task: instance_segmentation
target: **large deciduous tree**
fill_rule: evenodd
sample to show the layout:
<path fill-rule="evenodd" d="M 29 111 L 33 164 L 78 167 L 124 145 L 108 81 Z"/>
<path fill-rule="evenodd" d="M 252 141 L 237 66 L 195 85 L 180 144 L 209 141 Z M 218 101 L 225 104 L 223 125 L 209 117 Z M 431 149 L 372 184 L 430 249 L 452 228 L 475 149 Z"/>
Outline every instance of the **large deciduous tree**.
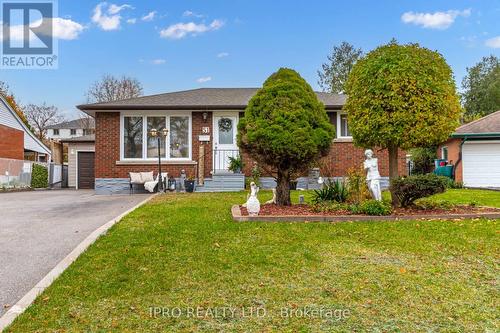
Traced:
<path fill-rule="evenodd" d="M 89 103 L 95 103 L 108 102 L 137 97 L 142 96 L 143 92 L 143 88 L 141 83 L 137 79 L 125 76 L 118 78 L 111 75 L 104 75 L 101 80 L 97 81 L 91 86 L 87 92 L 87 99 Z"/>
<path fill-rule="evenodd" d="M 327 55 L 328 62 L 322 64 L 322 68 L 318 72 L 318 83 L 323 91 L 334 93 L 343 93 L 345 90 L 345 84 L 348 78 L 349 73 L 356 62 L 362 55 L 362 50 L 356 48 L 349 43 L 344 41 L 339 46 L 334 46 L 331 55 Z"/>
<path fill-rule="evenodd" d="M 483 57 L 481 61 L 472 67 L 467 69 L 467 74 L 462 81 L 462 85 L 463 91 L 462 96 L 462 100 L 465 111 L 464 118 L 466 122 L 486 115 L 493 112 L 500 110 L 500 59 L 492 55 L 488 57 Z"/>
<path fill-rule="evenodd" d="M 306 170 L 313 163 L 323 156 L 327 154 L 334 135 L 334 128 L 329 122 L 324 106 L 318 99 L 315 93 L 307 82 L 294 70 L 281 68 L 267 79 L 260 90 L 252 97 L 238 126 L 238 144 L 240 148 L 258 162 L 271 169 L 277 180 L 276 199 L 278 205 L 291 205 L 289 185 L 292 174 Z"/>
<path fill-rule="evenodd" d="M 24 107 L 24 111 L 27 119 L 30 124 L 35 131 L 35 133 L 41 140 L 45 139 L 48 127 L 56 124 L 63 121 L 64 119 L 60 114 L 57 107 L 48 105 L 44 103 L 42 105 L 38 105 L 30 104 Z"/>
<path fill-rule="evenodd" d="M 346 86 L 348 99 L 344 108 L 348 114 L 349 125 L 355 144 L 362 147 L 377 147 L 389 149 L 389 174 L 391 179 L 398 177 L 398 148 L 406 149 L 431 146 L 444 142 L 458 125 L 461 109 L 452 72 L 442 55 L 434 51 L 421 47 L 417 44 L 398 45 L 395 41 L 371 51 L 354 65 Z M 397 198 L 393 195 L 393 205 L 398 205 Z"/>

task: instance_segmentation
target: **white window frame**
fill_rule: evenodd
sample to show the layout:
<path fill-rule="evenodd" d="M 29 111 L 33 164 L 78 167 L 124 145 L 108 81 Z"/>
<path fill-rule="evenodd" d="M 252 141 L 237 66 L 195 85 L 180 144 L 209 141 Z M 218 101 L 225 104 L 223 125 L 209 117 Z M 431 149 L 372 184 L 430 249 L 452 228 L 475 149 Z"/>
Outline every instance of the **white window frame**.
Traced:
<path fill-rule="evenodd" d="M 347 113 L 345 112 L 337 111 L 337 138 L 352 138 L 352 134 L 351 136 L 342 136 L 341 117 L 341 115 L 347 115 Z"/>
<path fill-rule="evenodd" d="M 449 155 L 448 157 L 449 152 L 448 147 L 449 146 L 443 146 L 441 149 L 441 159 L 445 159 L 448 160 Z M 447 154 L 446 158 L 444 157 L 444 153 L 445 149 L 447 153 L 446 156 Z"/>
<path fill-rule="evenodd" d="M 192 143 L 192 112 L 165 111 L 149 112 L 147 114 L 138 112 L 130 112 L 122 111 L 120 115 L 120 161 L 157 161 L 158 157 L 147 158 L 147 117 L 166 117 L 166 126 L 169 131 L 166 141 L 165 149 L 166 151 L 166 157 L 161 157 L 161 161 L 192 161 L 193 148 Z M 188 136 L 189 142 L 189 156 L 186 158 L 174 158 L 170 157 L 170 118 L 171 116 L 188 117 L 189 126 L 188 127 L 189 132 Z M 141 117 L 143 120 L 143 133 L 142 158 L 124 158 L 124 117 Z"/>

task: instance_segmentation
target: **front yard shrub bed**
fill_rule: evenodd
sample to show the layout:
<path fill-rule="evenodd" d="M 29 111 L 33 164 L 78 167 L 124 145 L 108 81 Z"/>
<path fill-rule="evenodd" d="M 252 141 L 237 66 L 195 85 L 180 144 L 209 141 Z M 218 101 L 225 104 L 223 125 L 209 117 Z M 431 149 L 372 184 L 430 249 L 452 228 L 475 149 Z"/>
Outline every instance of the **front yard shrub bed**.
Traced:
<path fill-rule="evenodd" d="M 417 205 L 409 207 L 402 207 L 393 209 L 386 203 L 380 203 L 376 204 L 371 200 L 359 205 L 353 205 L 333 203 L 324 203 L 316 205 L 301 204 L 289 206 L 278 206 L 274 204 L 266 204 L 261 206 L 259 216 L 341 216 L 350 215 L 357 216 L 361 215 L 372 216 L 409 216 L 425 217 L 425 215 L 429 215 L 446 214 L 453 215 L 481 213 L 500 213 L 500 209 L 491 207 L 477 207 L 473 205 L 441 205 L 437 204 L 431 208 L 430 206 L 426 208 Z M 249 216 L 245 207 L 240 207 L 243 216 Z"/>

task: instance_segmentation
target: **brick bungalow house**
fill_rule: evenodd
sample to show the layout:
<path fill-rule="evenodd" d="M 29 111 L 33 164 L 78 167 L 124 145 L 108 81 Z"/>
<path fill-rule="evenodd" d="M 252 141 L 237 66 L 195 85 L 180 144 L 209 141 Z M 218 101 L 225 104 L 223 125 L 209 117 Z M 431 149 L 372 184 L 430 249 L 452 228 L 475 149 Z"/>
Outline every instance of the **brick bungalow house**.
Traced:
<path fill-rule="evenodd" d="M 95 118 L 95 187 L 97 193 L 129 193 L 129 172 L 150 171 L 157 173 L 158 156 L 156 140 L 149 135 L 150 130 L 167 128 L 169 132 L 166 138 L 166 150 L 161 147 L 162 163 L 162 172 L 168 172 L 170 176 L 179 177 L 181 170 L 185 170 L 188 176 L 198 178 L 199 182 L 205 184 L 197 190 L 209 189 L 211 184 L 229 184 L 236 179 L 227 172 L 229 156 L 235 156 L 239 154 L 236 138 L 238 120 L 244 116 L 244 111 L 250 98 L 257 92 L 258 88 L 204 88 L 191 90 L 167 93 L 111 102 L 82 105 L 77 107 Z M 363 150 L 353 145 L 347 122 L 347 116 L 342 110 L 346 96 L 321 92 L 317 92 L 318 98 L 323 102 L 330 120 L 336 128 L 337 136 L 332 145 L 330 153 L 323 161 L 329 176 L 345 176 L 348 169 L 355 166 L 360 166 L 364 159 Z M 388 177 L 388 155 L 386 151 L 374 150 L 379 160 L 380 173 L 384 177 Z M 248 157 L 244 157 L 245 164 L 244 173 L 249 176 L 253 164 Z M 405 155 L 400 154 L 400 174 L 406 174 Z"/>
<path fill-rule="evenodd" d="M 454 177 L 457 182 L 463 182 L 465 186 L 470 187 L 493 188 L 500 188 L 500 110 L 477 120 L 461 126 L 456 129 L 449 139 L 438 147 L 438 157 L 446 161 L 453 166 L 454 172 Z"/>

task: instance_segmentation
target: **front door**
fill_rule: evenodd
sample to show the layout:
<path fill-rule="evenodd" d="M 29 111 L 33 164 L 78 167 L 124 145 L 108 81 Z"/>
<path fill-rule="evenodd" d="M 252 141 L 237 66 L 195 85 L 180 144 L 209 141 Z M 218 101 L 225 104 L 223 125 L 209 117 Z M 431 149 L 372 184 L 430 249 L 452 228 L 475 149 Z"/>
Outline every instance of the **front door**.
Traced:
<path fill-rule="evenodd" d="M 236 158 L 239 154 L 239 153 L 236 141 L 238 115 L 237 113 L 225 114 L 214 115 L 214 141 L 214 164 L 213 168 L 214 173 L 227 172 L 229 165 L 230 157 Z"/>

